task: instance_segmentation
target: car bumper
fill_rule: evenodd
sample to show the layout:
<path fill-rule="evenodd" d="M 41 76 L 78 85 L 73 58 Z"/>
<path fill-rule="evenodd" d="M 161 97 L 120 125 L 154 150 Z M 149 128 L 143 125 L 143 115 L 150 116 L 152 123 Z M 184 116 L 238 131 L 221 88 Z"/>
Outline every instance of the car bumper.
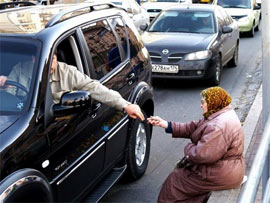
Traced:
<path fill-rule="evenodd" d="M 249 21 L 243 22 L 239 21 L 237 22 L 239 26 L 240 32 L 248 32 L 252 29 L 253 23 L 253 21 Z"/>
<path fill-rule="evenodd" d="M 176 73 L 170 73 L 156 72 L 152 72 L 152 78 L 161 78 L 190 79 L 206 79 L 210 77 L 211 77 L 211 70 L 215 68 L 215 61 L 213 58 L 209 58 L 211 59 L 192 61 L 187 61 L 181 60 L 181 62 L 177 64 L 178 66 L 179 64 L 179 71 Z M 167 64 L 161 63 L 157 63 L 152 61 L 152 64 L 172 65 L 176 65 L 176 64 L 169 63 Z"/>

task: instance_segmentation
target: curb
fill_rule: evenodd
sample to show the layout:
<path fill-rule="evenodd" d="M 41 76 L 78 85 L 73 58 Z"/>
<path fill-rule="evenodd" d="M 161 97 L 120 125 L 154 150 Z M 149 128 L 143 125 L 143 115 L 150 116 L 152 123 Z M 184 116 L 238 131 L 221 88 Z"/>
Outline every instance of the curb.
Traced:
<path fill-rule="evenodd" d="M 245 138 L 245 142 L 244 145 L 245 145 L 243 154 L 246 156 L 248 148 L 256 129 L 256 127 L 260 117 L 262 109 L 262 85 L 261 85 L 257 93 L 254 101 L 252 105 L 244 122 L 243 129 Z M 240 194 L 241 188 L 237 188 L 239 189 L 233 189 L 217 191 L 213 191 L 207 203 L 215 203 L 219 202 L 226 203 L 230 203 L 237 202 L 239 194 Z"/>

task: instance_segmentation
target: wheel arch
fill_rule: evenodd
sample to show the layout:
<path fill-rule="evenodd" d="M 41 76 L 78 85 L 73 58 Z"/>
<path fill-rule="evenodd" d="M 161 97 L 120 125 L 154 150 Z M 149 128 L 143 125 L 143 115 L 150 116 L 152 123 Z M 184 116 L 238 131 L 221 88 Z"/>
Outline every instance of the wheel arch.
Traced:
<path fill-rule="evenodd" d="M 53 200 L 52 190 L 50 185 L 46 177 L 40 172 L 34 169 L 26 168 L 14 172 L 8 176 L 3 179 L 0 183 L 0 202 L 26 202 L 31 200 L 42 202 L 52 202 Z"/>
<path fill-rule="evenodd" d="M 130 96 L 128 100 L 132 103 L 138 104 L 144 111 L 147 115 L 148 116 L 153 115 L 154 111 L 154 99 L 152 87 L 147 83 L 145 82 L 140 82 L 134 89 Z"/>
<path fill-rule="evenodd" d="M 134 90 L 130 96 L 129 101 L 132 103 L 138 104 L 147 116 L 148 117 L 154 114 L 154 99 L 152 87 L 147 83 L 145 82 L 140 82 L 134 89 Z M 152 133 L 152 126 L 150 127 L 151 131 L 151 135 Z"/>

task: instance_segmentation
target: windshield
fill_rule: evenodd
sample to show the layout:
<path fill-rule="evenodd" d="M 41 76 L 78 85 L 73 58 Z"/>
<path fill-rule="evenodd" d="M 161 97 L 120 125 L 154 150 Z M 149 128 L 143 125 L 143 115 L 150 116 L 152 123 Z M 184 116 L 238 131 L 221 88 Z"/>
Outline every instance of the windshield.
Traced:
<path fill-rule="evenodd" d="M 122 5 L 122 2 L 118 1 L 112 1 L 110 2 L 116 5 Z"/>
<path fill-rule="evenodd" d="M 31 98 L 31 92 L 34 81 L 34 69 L 37 65 L 38 42 L 33 43 L 33 40 L 20 40 L 1 37 L 0 40 L 0 75 L 1 79 L 0 90 L 0 109 L 1 115 L 6 114 L 19 114 L 23 111 L 28 108 Z"/>
<path fill-rule="evenodd" d="M 239 8 L 250 9 L 251 7 L 250 0 L 218 0 L 218 3 L 216 3 L 224 8 Z"/>
<path fill-rule="evenodd" d="M 163 11 L 157 18 L 149 28 L 148 31 L 151 32 L 176 32 L 197 33 L 208 33 L 210 34 L 215 33 L 215 22 L 214 18 L 213 13 L 209 12 L 193 11 Z"/>

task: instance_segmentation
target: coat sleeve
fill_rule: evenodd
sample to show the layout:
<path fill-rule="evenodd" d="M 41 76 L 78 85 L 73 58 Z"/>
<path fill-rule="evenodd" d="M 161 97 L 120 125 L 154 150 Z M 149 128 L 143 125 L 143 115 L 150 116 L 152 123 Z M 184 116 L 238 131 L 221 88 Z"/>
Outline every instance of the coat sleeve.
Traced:
<path fill-rule="evenodd" d="M 20 71 L 21 73 L 21 64 L 18 64 L 14 66 L 12 70 L 8 76 L 7 80 L 13 81 L 15 82 L 19 82 L 19 77 L 21 76 Z M 13 86 L 9 88 L 8 87 L 6 91 L 10 93 L 11 94 L 15 95 L 16 93 L 16 91 L 17 87 Z"/>
<path fill-rule="evenodd" d="M 185 155 L 191 163 L 200 164 L 210 164 L 220 160 L 227 151 L 227 145 L 224 139 L 223 132 L 219 127 L 217 127 L 210 125 L 211 126 L 207 126 L 199 142 L 198 142 L 196 146 L 194 143 L 190 143 L 186 145 L 184 151 Z"/>
<path fill-rule="evenodd" d="M 74 70 L 72 79 L 73 83 L 74 89 L 79 90 L 84 90 L 88 91 L 91 95 L 92 98 L 109 106 L 115 108 L 119 110 L 122 110 L 130 103 L 123 98 L 122 97 L 118 92 L 107 88 L 106 86 L 102 85 L 99 81 L 91 79 L 91 78 L 87 76 L 76 70 Z"/>
<path fill-rule="evenodd" d="M 187 123 L 171 122 L 172 128 L 172 137 L 177 138 L 190 138 L 191 134 L 197 129 L 198 125 L 202 120 L 198 121 L 192 121 Z"/>

